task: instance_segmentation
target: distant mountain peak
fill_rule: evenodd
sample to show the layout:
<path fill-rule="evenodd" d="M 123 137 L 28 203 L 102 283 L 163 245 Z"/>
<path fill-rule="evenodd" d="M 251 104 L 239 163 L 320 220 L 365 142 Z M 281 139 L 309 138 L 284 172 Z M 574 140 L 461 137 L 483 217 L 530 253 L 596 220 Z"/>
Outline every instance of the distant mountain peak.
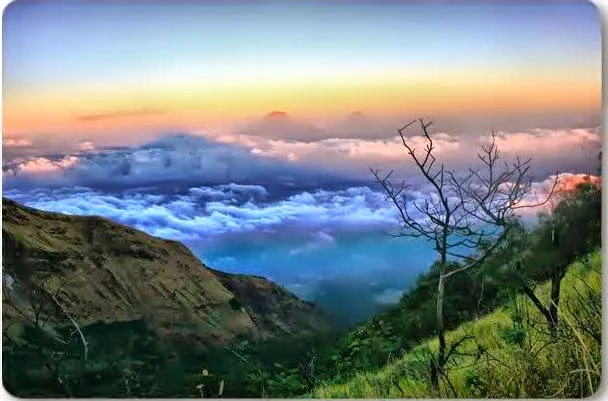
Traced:
<path fill-rule="evenodd" d="M 273 110 L 265 116 L 266 119 L 273 120 L 284 120 L 290 118 L 290 116 L 287 112 L 278 110 Z"/>
<path fill-rule="evenodd" d="M 364 112 L 360 110 L 356 110 L 352 112 L 347 116 L 349 119 L 357 121 L 364 120 L 366 117 L 365 113 L 362 113 Z"/>

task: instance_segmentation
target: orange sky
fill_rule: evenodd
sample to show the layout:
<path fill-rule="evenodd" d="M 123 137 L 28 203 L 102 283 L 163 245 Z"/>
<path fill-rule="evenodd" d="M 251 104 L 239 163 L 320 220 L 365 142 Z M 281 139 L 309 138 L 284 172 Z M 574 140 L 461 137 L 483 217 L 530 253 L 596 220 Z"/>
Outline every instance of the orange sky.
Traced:
<path fill-rule="evenodd" d="M 599 110 L 601 95 L 599 78 L 591 74 L 583 78 L 568 76 L 564 71 L 562 80 L 556 76 L 543 79 L 520 79 L 510 74 L 460 75 L 436 77 L 352 77 L 332 80 L 268 82 L 243 82 L 239 84 L 183 83 L 160 83 L 128 87 L 96 86 L 35 92 L 5 93 L 4 112 L 4 132 L 10 136 L 47 135 L 69 136 L 75 133 L 88 132 L 94 137 L 102 136 L 105 131 L 122 130 L 127 131 L 211 127 L 261 116 L 275 109 L 285 110 L 302 118 L 318 119 L 338 117 L 359 109 L 374 116 L 398 115 L 402 113 L 416 113 L 445 115 L 463 113 L 491 114 L 498 112 L 515 116 L 522 113 Z"/>
<path fill-rule="evenodd" d="M 247 4 L 177 1 L 165 6 L 143 0 L 118 2 L 84 2 L 69 0 L 45 3 L 26 0 L 12 3 L 4 14 L 3 127 L 5 136 L 42 137 L 81 137 L 102 142 L 105 137 L 140 132 L 161 132 L 229 127 L 264 115 L 273 110 L 284 110 L 298 118 L 312 122 L 336 119 L 357 110 L 374 117 L 420 114 L 436 117 L 459 115 L 472 117 L 499 114 L 516 120 L 524 114 L 599 114 L 601 98 L 601 41 L 599 20 L 595 8 L 588 2 L 515 2 L 511 1 L 479 2 L 398 2 L 379 5 L 372 1 L 305 4 L 264 2 Z"/>

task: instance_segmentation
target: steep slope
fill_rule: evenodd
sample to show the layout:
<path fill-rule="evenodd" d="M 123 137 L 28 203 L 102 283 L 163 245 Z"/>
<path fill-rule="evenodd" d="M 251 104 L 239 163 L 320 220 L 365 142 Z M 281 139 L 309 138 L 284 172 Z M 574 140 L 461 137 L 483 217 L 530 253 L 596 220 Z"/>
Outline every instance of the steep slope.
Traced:
<path fill-rule="evenodd" d="M 9 296 L 5 298 L 3 319 L 34 319 L 36 305 L 51 305 L 62 313 L 41 313 L 41 318 L 59 324 L 66 324 L 66 316 L 71 316 L 81 327 L 98 323 L 112 323 L 145 320 L 159 335 L 187 339 L 201 345 L 224 344 L 238 336 L 260 338 L 310 332 L 329 327 L 321 314 L 312 304 L 303 302 L 264 278 L 222 273 L 207 268 L 181 243 L 160 239 L 99 217 L 72 216 L 39 211 L 3 198 L 3 272 Z"/>
<path fill-rule="evenodd" d="M 545 320 L 527 297 L 519 295 L 509 303 L 484 316 L 464 323 L 446 334 L 448 344 L 460 344 L 448 368 L 447 380 L 443 382 L 442 398 L 582 398 L 593 394 L 599 387 L 601 375 L 601 351 L 602 311 L 601 305 L 602 267 L 600 251 L 595 251 L 571 265 L 562 283 L 562 292 L 559 305 L 560 329 L 556 335 L 549 334 Z M 348 380 L 338 380 L 319 386 L 311 396 L 315 398 L 427 398 L 432 396 L 429 385 L 429 371 L 430 355 L 437 352 L 438 340 L 430 337 L 378 370 L 358 372 Z M 535 288 L 536 295 L 544 301 L 549 297 L 550 287 L 548 282 Z"/>
<path fill-rule="evenodd" d="M 263 277 L 248 275 L 229 274 L 217 271 L 213 271 L 224 286 L 230 290 L 235 296 L 233 304 L 243 306 L 258 327 L 263 327 L 265 331 L 274 332 L 298 333 L 302 328 L 311 327 L 326 327 L 319 320 L 319 315 L 315 313 L 315 304 L 301 300 L 292 294 Z"/>

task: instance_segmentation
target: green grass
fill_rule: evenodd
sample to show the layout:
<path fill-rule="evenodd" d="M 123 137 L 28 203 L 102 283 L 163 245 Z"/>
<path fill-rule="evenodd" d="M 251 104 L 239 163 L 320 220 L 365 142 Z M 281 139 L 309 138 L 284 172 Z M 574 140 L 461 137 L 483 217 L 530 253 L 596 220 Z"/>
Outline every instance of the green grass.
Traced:
<path fill-rule="evenodd" d="M 562 283 L 562 292 L 559 309 L 560 327 L 557 334 L 552 336 L 543 317 L 524 295 L 517 296 L 507 305 L 476 320 L 465 323 L 447 334 L 448 347 L 466 336 L 448 365 L 447 378 L 442 380 L 440 396 L 445 397 L 473 398 L 486 397 L 498 398 L 509 397 L 581 397 L 590 395 L 598 389 L 601 376 L 600 344 L 596 337 L 601 336 L 601 253 L 597 251 L 572 264 Z M 423 342 L 377 372 L 360 372 L 348 381 L 340 383 L 327 383 L 317 388 L 311 396 L 321 398 L 372 398 L 403 397 L 422 398 L 431 396 L 429 381 L 429 362 L 431 355 L 436 353 L 438 346 L 436 338 Z M 537 287 L 536 292 L 540 299 L 546 302 L 549 291 L 548 283 Z"/>

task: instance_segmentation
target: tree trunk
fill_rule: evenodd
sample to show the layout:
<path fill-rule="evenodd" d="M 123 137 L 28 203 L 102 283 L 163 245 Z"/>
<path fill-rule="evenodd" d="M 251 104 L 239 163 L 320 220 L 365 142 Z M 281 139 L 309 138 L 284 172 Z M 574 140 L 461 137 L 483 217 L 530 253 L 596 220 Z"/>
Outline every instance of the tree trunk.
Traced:
<path fill-rule="evenodd" d="M 445 363 L 446 342 L 445 337 L 444 310 L 443 312 L 445 279 L 442 271 L 439 276 L 438 289 L 437 288 L 436 318 L 437 330 L 439 345 L 438 356 L 435 365 L 435 370 L 431 376 L 431 383 L 434 394 L 439 396 L 439 378 L 442 374 Z"/>
<path fill-rule="evenodd" d="M 561 282 L 565 274 L 566 269 L 561 266 L 554 271 L 551 276 L 551 290 L 549 310 L 549 314 L 551 327 L 553 332 L 557 329 L 558 323 L 558 308 L 560 296 L 561 286 Z"/>
<path fill-rule="evenodd" d="M 561 282 L 565 275 L 566 271 L 566 267 L 560 267 L 551 272 L 551 287 L 550 298 L 548 307 L 545 307 L 538 297 L 537 297 L 524 278 L 520 276 L 519 278 L 522 284 L 524 292 L 532 302 L 543 315 L 547 321 L 553 334 L 556 332 L 558 325 L 558 307 L 560 298 L 561 286 Z"/>
<path fill-rule="evenodd" d="M 444 305 L 444 277 L 442 273 L 439 278 L 438 290 L 437 305 L 437 326 L 439 342 L 439 350 L 438 363 L 441 370 L 445 362 L 445 351 L 446 347 L 445 338 L 444 315 L 443 307 Z"/>
<path fill-rule="evenodd" d="M 543 315 L 550 325 L 552 321 L 551 315 L 549 313 L 548 309 L 544 306 L 540 300 L 535 294 L 531 287 L 526 283 L 522 279 L 522 287 L 525 293 L 532 302 Z"/>

